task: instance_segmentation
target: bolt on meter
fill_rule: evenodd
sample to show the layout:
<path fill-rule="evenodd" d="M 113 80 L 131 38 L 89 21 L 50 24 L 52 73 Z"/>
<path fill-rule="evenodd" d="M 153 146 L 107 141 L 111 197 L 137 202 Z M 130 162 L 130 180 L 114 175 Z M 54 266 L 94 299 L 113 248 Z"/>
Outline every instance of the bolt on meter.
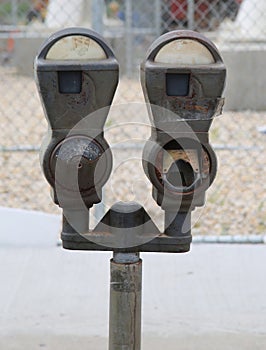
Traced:
<path fill-rule="evenodd" d="M 153 197 L 165 212 L 165 233 L 171 236 L 180 236 L 188 235 L 190 231 L 190 216 L 193 209 L 204 204 L 206 191 L 212 183 L 216 175 L 217 163 L 215 154 L 209 143 L 209 131 L 214 117 L 221 114 L 224 101 L 222 94 L 224 89 L 226 73 L 225 66 L 217 49 L 213 43 L 201 34 L 191 31 L 174 31 L 163 35 L 154 42 L 148 51 L 146 58 L 141 66 L 141 81 L 145 99 L 148 105 L 150 119 L 152 124 L 152 134 L 150 140 L 146 143 L 143 154 L 143 164 L 145 172 L 153 186 Z"/>
<path fill-rule="evenodd" d="M 51 187 L 54 201 L 63 208 L 63 213 L 73 218 L 74 222 L 82 223 L 82 230 L 86 231 L 88 227 L 88 215 L 84 209 L 89 208 L 94 204 L 100 202 L 102 194 L 102 188 L 110 176 L 112 165 L 112 155 L 104 136 L 103 129 L 118 82 L 119 69 L 117 61 L 111 49 L 100 35 L 91 30 L 80 28 L 69 28 L 64 30 L 57 32 L 44 42 L 35 60 L 35 73 L 36 81 L 49 128 L 47 135 L 42 145 L 41 156 L 41 163 L 44 174 Z"/>

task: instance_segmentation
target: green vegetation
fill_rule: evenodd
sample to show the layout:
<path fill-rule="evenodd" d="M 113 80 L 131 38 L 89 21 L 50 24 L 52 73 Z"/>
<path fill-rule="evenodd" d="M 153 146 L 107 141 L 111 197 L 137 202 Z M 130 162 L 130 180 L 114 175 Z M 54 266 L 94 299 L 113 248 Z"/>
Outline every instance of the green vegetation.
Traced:
<path fill-rule="evenodd" d="M 219 139 L 220 133 L 219 131 L 219 127 L 215 126 L 217 127 L 213 127 L 210 131 L 210 138 L 212 142 L 217 142 Z"/>
<path fill-rule="evenodd" d="M 12 1 L 6 1 L 8 2 L 0 3 L 0 24 L 2 25 L 17 24 L 19 23 L 13 23 L 14 20 L 13 15 L 17 21 L 17 22 L 21 22 L 20 21 L 25 19 L 27 14 L 31 7 L 31 6 L 30 2 L 24 1 L 23 2 L 19 1 L 17 3 L 16 13 L 13 13 L 14 10 L 12 6 Z"/>

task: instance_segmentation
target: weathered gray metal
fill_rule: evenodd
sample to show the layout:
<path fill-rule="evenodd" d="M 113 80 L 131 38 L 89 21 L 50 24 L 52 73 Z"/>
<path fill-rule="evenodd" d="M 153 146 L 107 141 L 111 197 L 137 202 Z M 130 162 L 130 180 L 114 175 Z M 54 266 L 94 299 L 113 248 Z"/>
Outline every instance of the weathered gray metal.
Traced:
<path fill-rule="evenodd" d="M 46 117 L 48 122 L 49 129 L 41 149 L 41 163 L 44 174 L 52 189 L 53 200 L 64 210 L 64 219 L 75 223 L 75 228 L 80 226 L 75 218 L 83 216 L 82 222 L 88 221 L 88 210 L 92 205 L 101 201 L 102 188 L 110 176 L 112 165 L 112 156 L 109 146 L 104 137 L 103 129 L 118 82 L 119 69 L 118 64 L 113 52 L 102 37 L 94 31 L 83 28 L 68 28 L 54 34 L 46 40 L 40 49 L 35 61 L 35 71 L 36 81 Z M 87 225 L 82 225 L 84 230 L 88 229 Z"/>
<path fill-rule="evenodd" d="M 202 36 L 190 31 L 178 31 L 162 36 L 152 45 L 142 66 L 142 84 L 146 100 L 150 105 L 150 115 L 153 125 L 152 136 L 145 146 L 143 160 L 145 172 L 153 185 L 153 196 L 157 202 L 165 211 L 165 231 L 161 233 L 143 207 L 135 202 L 127 203 L 119 202 L 114 204 L 92 231 L 89 230 L 89 208 L 101 200 L 101 188 L 110 175 L 111 154 L 103 135 L 103 127 L 118 82 L 118 66 L 112 51 L 98 35 L 84 29 L 76 28 L 55 33 L 42 47 L 35 63 L 37 82 L 49 125 L 49 133 L 43 146 L 42 163 L 44 173 L 54 192 L 54 201 L 63 208 L 63 222 L 62 239 L 64 248 L 76 250 L 113 250 L 114 254 L 111 262 L 109 340 L 109 350 L 140 350 L 141 342 L 141 314 L 142 262 L 139 256 L 139 251 L 168 252 L 179 253 L 189 251 L 191 240 L 191 211 L 197 206 L 204 205 L 205 192 L 212 182 L 216 173 L 216 160 L 214 152 L 209 144 L 208 133 L 213 117 L 221 112 L 223 101 L 221 97 L 225 78 L 225 68 L 218 52 L 212 43 Z M 166 57 L 166 61 L 156 59 L 159 51 L 174 40 L 189 40 L 203 46 L 207 57 L 207 62 L 198 65 L 173 62 Z M 83 56 L 84 50 L 76 52 L 66 52 L 67 58 L 61 57 L 62 50 L 50 52 L 59 41 L 69 37 L 78 36 L 74 42 L 74 48 L 84 41 L 93 40 L 103 51 L 104 56 L 99 59 L 84 57 L 75 59 L 76 54 Z M 96 118 L 88 118 L 88 114 L 101 110 L 102 106 L 108 108 L 98 113 Z M 78 130 L 69 136 L 69 131 L 76 127 L 76 123 L 80 123 Z M 103 153 L 107 154 L 102 162 L 100 160 Z M 99 172 L 97 177 L 96 168 Z"/>
<path fill-rule="evenodd" d="M 109 350 L 140 350 L 141 344 L 141 302 L 142 280 L 142 262 L 138 254 L 128 253 L 114 253 L 114 257 L 111 261 L 110 266 L 111 279 L 110 284 L 110 302 L 109 325 Z"/>
<path fill-rule="evenodd" d="M 117 203 L 106 213 L 93 231 L 89 230 L 89 208 L 101 200 L 101 191 L 110 174 L 112 163 L 112 156 L 103 134 L 103 128 L 118 81 L 118 64 L 111 49 L 97 33 L 86 29 L 72 28 L 54 34 L 42 46 L 35 62 L 35 68 L 38 85 L 50 130 L 44 143 L 41 155 L 43 171 L 54 192 L 54 201 L 63 208 L 63 222 L 62 239 L 64 248 L 82 250 L 112 250 L 116 252 L 125 253 L 146 251 L 179 253 L 188 251 L 192 240 L 191 231 L 191 210 L 205 203 L 205 194 L 215 178 L 217 163 L 215 154 L 209 143 L 209 131 L 214 117 L 221 113 L 223 104 L 222 92 L 224 87 L 226 70 L 219 52 L 212 42 L 200 34 L 190 31 L 174 31 L 161 36 L 152 44 L 141 67 L 141 79 L 145 98 L 149 105 L 150 118 L 152 122 L 152 136 L 144 147 L 143 162 L 145 172 L 153 185 L 153 197 L 165 212 L 165 230 L 161 233 L 143 207 L 136 203 L 131 204 Z M 84 57 L 84 42 L 87 50 L 88 41 L 95 42 L 99 57 Z M 54 49 L 59 41 L 69 38 L 74 37 L 74 48 L 77 52 L 71 52 L 73 46 L 66 45 L 65 51 Z M 78 123 L 79 127 L 74 133 L 68 134 Z M 94 111 L 95 117 L 90 116 Z M 61 56 L 63 52 L 67 58 Z"/>
<path fill-rule="evenodd" d="M 178 226 L 176 221 L 167 232 L 161 233 L 145 210 L 140 204 L 133 202 L 119 202 L 114 204 L 98 224 L 93 231 L 88 231 L 81 235 L 69 224 L 68 220 L 64 219 L 63 224 L 63 229 L 61 236 L 64 248 L 74 250 L 90 250 L 115 251 L 117 254 L 145 252 L 162 252 L 183 253 L 189 250 L 192 239 L 190 232 L 185 230 L 181 236 L 180 232 L 186 219 L 184 215 Z M 87 224 L 80 219 L 78 225 L 81 230 L 78 232 L 83 232 L 81 227 Z M 177 220 L 181 220 L 179 216 Z M 188 226 L 190 231 L 190 224 Z"/>
<path fill-rule="evenodd" d="M 215 154 L 209 143 L 209 131 L 214 117 L 221 114 L 224 101 L 222 95 L 225 83 L 226 70 L 221 57 L 215 45 L 208 39 L 198 32 L 182 31 L 173 31 L 161 36 L 151 46 L 144 61 L 141 66 L 141 81 L 145 99 L 149 106 L 148 110 L 152 126 L 152 133 L 144 148 L 143 155 L 143 166 L 146 174 L 153 186 L 153 197 L 165 212 L 165 233 L 171 236 L 179 236 L 190 235 L 190 221 L 191 211 L 205 203 L 205 193 L 212 183 L 216 175 L 217 167 L 217 162 Z"/>

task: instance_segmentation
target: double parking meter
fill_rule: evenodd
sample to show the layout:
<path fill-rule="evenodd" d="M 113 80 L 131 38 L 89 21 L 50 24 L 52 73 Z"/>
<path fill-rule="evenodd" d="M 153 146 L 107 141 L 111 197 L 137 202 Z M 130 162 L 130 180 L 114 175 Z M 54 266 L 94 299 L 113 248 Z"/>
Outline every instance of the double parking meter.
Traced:
<path fill-rule="evenodd" d="M 35 72 L 37 85 L 49 127 L 48 133 L 43 143 L 41 151 L 41 163 L 44 174 L 52 189 L 54 202 L 62 207 L 66 225 L 69 217 L 78 227 L 78 231 L 88 231 L 88 215 L 87 211 L 92 205 L 101 201 L 102 188 L 110 176 L 112 165 L 112 154 L 104 137 L 103 128 L 118 82 L 118 64 L 112 51 L 103 38 L 93 31 L 81 28 L 70 28 L 58 32 L 51 36 L 42 46 L 35 60 Z"/>
<path fill-rule="evenodd" d="M 152 134 L 150 140 L 146 143 L 143 155 L 143 164 L 145 173 L 153 185 L 153 197 L 165 212 L 165 235 L 183 237 L 190 235 L 190 214 L 193 209 L 204 204 L 206 191 L 215 178 L 217 165 L 215 154 L 209 143 L 209 130 L 214 117 L 220 114 L 224 101 L 222 97 L 225 81 L 226 70 L 221 57 L 216 47 L 205 37 L 196 32 L 188 31 L 173 31 L 161 36 L 151 46 L 144 61 L 141 66 L 141 81 L 145 99 L 149 107 L 149 114 L 152 125 Z"/>
<path fill-rule="evenodd" d="M 57 32 L 44 43 L 35 61 L 36 80 L 49 126 L 48 134 L 42 146 L 41 161 L 44 174 L 51 186 L 55 203 L 63 208 L 63 223 L 61 235 L 64 249 L 114 251 L 111 261 L 109 349 L 140 349 L 141 314 L 142 263 L 138 252 L 162 252 L 183 253 L 189 251 L 191 242 L 191 211 L 204 204 L 206 191 L 215 178 L 217 163 L 215 154 L 209 143 L 209 131 L 213 118 L 221 113 L 223 102 L 222 94 L 225 80 L 225 67 L 215 46 L 207 39 L 199 34 L 189 31 L 173 31 L 162 36 L 154 42 L 141 66 L 141 81 L 152 125 L 152 133 L 144 148 L 142 159 L 145 173 L 153 185 L 153 197 L 165 213 L 165 231 L 160 231 L 142 205 L 134 202 L 116 202 L 93 229 L 89 230 L 89 208 L 101 200 L 103 187 L 110 175 L 112 164 L 112 155 L 103 133 L 103 128 L 118 82 L 118 65 L 112 51 L 100 36 L 87 29 L 73 28 Z"/>
<path fill-rule="evenodd" d="M 216 174 L 217 162 L 215 154 L 209 143 L 209 131 L 214 117 L 221 114 L 224 101 L 222 97 L 226 72 L 221 56 L 213 43 L 200 34 L 190 31 L 173 31 L 161 36 L 152 44 L 141 67 L 141 82 L 152 125 L 152 133 L 144 148 L 143 155 L 143 168 L 153 187 L 153 197 L 157 203 L 165 212 L 165 232 L 160 232 L 144 208 L 137 203 L 116 203 L 105 215 L 92 232 L 89 228 L 89 219 L 88 210 L 92 205 L 101 201 L 103 187 L 110 175 L 112 164 L 112 154 L 104 137 L 103 128 L 118 82 L 118 64 L 111 49 L 98 34 L 90 30 L 79 28 L 71 28 L 54 33 L 43 45 L 35 61 L 36 80 L 49 127 L 49 131 L 42 145 L 41 162 L 44 174 L 51 187 L 55 203 L 63 208 L 63 227 L 61 236 L 64 248 L 78 250 L 113 250 L 119 252 L 172 252 L 179 253 L 188 251 L 192 240 L 191 231 L 191 211 L 204 204 L 206 191 L 212 183 Z"/>

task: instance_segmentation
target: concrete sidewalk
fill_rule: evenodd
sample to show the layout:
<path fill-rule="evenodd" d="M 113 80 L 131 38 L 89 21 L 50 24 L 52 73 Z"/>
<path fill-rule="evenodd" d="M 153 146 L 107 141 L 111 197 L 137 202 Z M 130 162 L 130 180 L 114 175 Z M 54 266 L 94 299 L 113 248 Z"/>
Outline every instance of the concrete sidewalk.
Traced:
<path fill-rule="evenodd" d="M 164 254 L 142 254 L 144 271 L 143 278 L 143 349 L 196 350 L 243 350 L 266 349 L 266 245 L 202 245 L 194 244 L 190 253 L 182 255 Z M 0 232 L 0 350 L 31 350 L 35 349 L 68 350 L 107 349 L 109 281 L 109 260 L 112 254 L 106 253 L 74 252 L 64 250 L 56 245 L 58 238 L 56 230 L 40 237 L 36 229 L 35 235 L 23 235 L 17 231 L 12 232 L 13 242 L 10 238 L 11 232 Z M 41 219 L 36 220 L 41 224 Z"/>

